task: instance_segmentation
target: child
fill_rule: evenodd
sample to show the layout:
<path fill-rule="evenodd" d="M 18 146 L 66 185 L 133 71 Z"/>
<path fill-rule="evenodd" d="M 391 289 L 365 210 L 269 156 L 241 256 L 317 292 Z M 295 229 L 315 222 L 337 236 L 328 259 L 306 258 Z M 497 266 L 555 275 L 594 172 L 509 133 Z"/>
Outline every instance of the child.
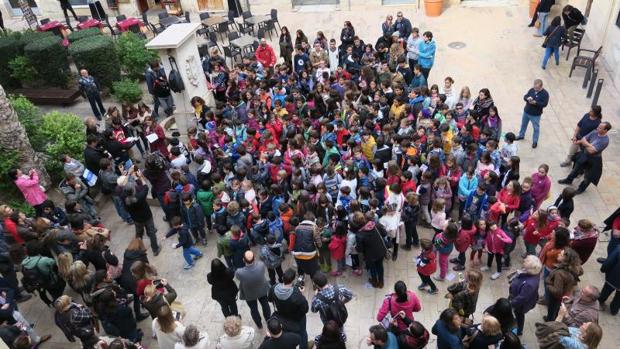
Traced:
<path fill-rule="evenodd" d="M 464 278 L 458 282 L 451 285 L 447 288 L 449 293 L 446 297 L 451 299 L 449 307 L 456 310 L 460 316 L 464 318 L 466 322 L 471 322 L 470 316 L 472 316 L 475 312 L 479 293 L 483 278 L 482 274 L 479 272 L 474 270 L 470 270 L 465 273 Z"/>
<path fill-rule="evenodd" d="M 515 248 L 517 239 L 521 234 L 522 229 L 523 231 L 523 224 L 520 222 L 518 217 L 513 217 L 508 223 L 506 233 L 512 240 L 512 243 L 505 246 L 504 251 L 504 267 L 510 268 L 511 264 L 511 257 L 510 255 Z"/>
<path fill-rule="evenodd" d="M 501 229 L 499 227 L 497 222 L 491 221 L 489 224 L 489 231 L 485 239 L 485 244 L 488 254 L 487 266 L 481 268 L 481 271 L 488 271 L 492 265 L 493 259 L 495 256 L 497 267 L 497 271 L 491 277 L 492 280 L 496 280 L 501 276 L 502 268 L 502 260 L 504 252 L 504 245 L 512 243 L 512 239 Z"/>
<path fill-rule="evenodd" d="M 524 224 L 524 234 L 523 238 L 526 249 L 525 255 L 536 255 L 536 247 L 540 242 L 541 240 L 545 240 L 552 234 L 553 230 L 557 227 L 557 223 L 549 220 L 548 211 L 540 209 L 535 211 L 527 220 Z"/>
<path fill-rule="evenodd" d="M 173 248 L 183 247 L 183 256 L 185 260 L 184 269 L 186 270 L 190 269 L 195 265 L 194 260 L 196 260 L 203 257 L 203 253 L 194 247 L 194 242 L 188 230 L 188 228 L 183 225 L 181 217 L 175 216 L 171 219 L 171 223 L 172 229 L 164 237 L 167 238 L 175 234 L 178 234 L 178 243 L 173 244 Z"/>
<path fill-rule="evenodd" d="M 404 205 L 401 218 L 404 223 L 406 239 L 405 245 L 403 248 L 406 250 L 410 250 L 412 245 L 417 247 L 419 244 L 419 238 L 417 230 L 417 224 L 419 216 L 420 210 L 420 206 L 418 202 L 417 194 L 413 192 L 409 192 L 406 196 L 406 201 Z"/>
<path fill-rule="evenodd" d="M 461 220 L 461 227 L 459 231 L 458 235 L 455 241 L 455 248 L 459 253 L 458 257 L 450 260 L 453 263 L 458 264 L 452 269 L 455 271 L 461 271 L 465 270 L 466 257 L 465 253 L 471 244 L 473 236 L 476 232 L 476 228 L 473 224 L 473 221 L 469 215 L 465 215 Z"/>
<path fill-rule="evenodd" d="M 558 209 L 561 218 L 569 220 L 572 213 L 574 209 L 573 197 L 575 196 L 576 192 L 575 188 L 569 187 L 565 187 L 560 195 L 556 200 L 554 204 Z"/>
<path fill-rule="evenodd" d="M 203 213 L 206 219 L 208 229 L 211 230 L 212 226 L 212 219 L 214 195 L 211 189 L 211 182 L 205 179 L 201 183 L 201 187 L 196 194 L 196 200 L 200 205 L 203 211 Z"/>
<path fill-rule="evenodd" d="M 283 271 L 281 266 L 283 258 L 282 251 L 282 244 L 277 242 L 276 238 L 273 234 L 269 234 L 266 240 L 266 244 L 261 246 L 260 253 L 260 258 L 263 262 L 268 271 L 270 282 L 272 286 L 276 284 L 275 280 L 275 276 L 277 272 L 278 278 L 278 282 L 282 283 Z"/>
<path fill-rule="evenodd" d="M 392 260 L 395 261 L 397 260 L 398 252 L 398 245 L 400 234 L 400 228 L 401 224 L 400 220 L 400 216 L 396 210 L 396 206 L 393 204 L 387 204 L 383 210 L 384 212 L 382 216 L 379 220 L 379 222 L 387 231 L 387 235 L 391 240 L 393 245 Z"/>
<path fill-rule="evenodd" d="M 436 179 L 434 184 L 432 197 L 434 201 L 438 201 L 439 199 L 443 199 L 445 206 L 445 212 L 448 213 L 451 211 L 452 205 L 452 192 L 450 184 L 448 179 L 445 175 Z"/>
<path fill-rule="evenodd" d="M 421 182 L 417 189 L 417 193 L 419 201 L 423 216 L 423 219 L 426 224 L 430 225 L 431 221 L 431 218 L 429 210 L 429 205 L 431 201 L 431 181 L 432 175 L 430 171 L 425 171 L 422 175 Z"/>
<path fill-rule="evenodd" d="M 431 294 L 437 294 L 438 290 L 431 278 L 431 275 L 435 273 L 437 267 L 436 256 L 435 252 L 433 250 L 433 243 L 428 239 L 424 238 L 420 240 L 421 253 L 416 259 L 416 264 L 418 273 L 422 281 L 422 283 L 418 286 L 418 290 L 425 290 L 430 285 L 430 289 L 427 291 Z"/>
<path fill-rule="evenodd" d="M 347 233 L 347 241 L 346 245 L 345 256 L 349 254 L 351 258 L 352 274 L 355 276 L 360 276 L 364 273 L 360 267 L 360 262 L 358 253 L 356 247 L 356 236 L 354 231 L 350 230 Z"/>
<path fill-rule="evenodd" d="M 444 230 L 435 236 L 434 240 L 434 244 L 437 251 L 439 255 L 440 273 L 439 277 L 433 277 L 438 281 L 444 281 L 447 273 L 448 267 L 448 260 L 449 256 L 453 249 L 454 245 L 454 241 L 456 240 L 458 232 L 458 228 L 455 223 L 448 223 Z"/>
<path fill-rule="evenodd" d="M 475 221 L 481 218 L 483 211 L 486 211 L 488 206 L 488 197 L 486 193 L 486 188 L 484 183 L 478 182 L 476 190 L 471 192 L 467 198 L 464 206 L 463 213 L 469 214 L 473 218 L 471 219 Z"/>
<path fill-rule="evenodd" d="M 228 215 L 225 207 L 222 203 L 221 199 L 215 199 L 213 202 L 213 212 L 211 216 L 212 228 L 217 233 L 222 236 L 228 231 L 227 224 L 227 217 Z M 215 194 L 216 189 L 213 193 Z"/>
<path fill-rule="evenodd" d="M 337 202 L 337 206 L 342 206 L 349 214 L 350 212 L 350 204 L 353 199 L 351 195 L 351 188 L 345 185 L 340 188 L 340 192 L 338 196 Z"/>
<path fill-rule="evenodd" d="M 508 162 L 512 156 L 516 156 L 518 151 L 517 145 L 514 142 L 516 138 L 514 133 L 509 132 L 505 134 L 504 139 L 505 142 L 500 149 L 501 165 L 504 169 L 508 167 Z"/>
<path fill-rule="evenodd" d="M 331 276 L 338 277 L 342 275 L 345 268 L 345 253 L 347 242 L 346 226 L 340 223 L 335 230 L 335 234 L 331 238 L 328 248 L 332 258 L 336 261 L 337 269 L 331 272 Z"/>
<path fill-rule="evenodd" d="M 434 231 L 435 235 L 436 236 L 443 231 L 446 226 L 448 222 L 445 211 L 445 201 L 442 199 L 438 199 L 432 204 L 431 217 L 431 226 Z"/>
<path fill-rule="evenodd" d="M 476 191 L 478 184 L 478 180 L 474 173 L 473 168 L 469 167 L 466 172 L 462 174 L 458 182 L 458 190 L 457 195 L 459 202 L 459 218 L 463 217 L 463 212 L 465 208 L 465 204 L 471 193 Z"/>
<path fill-rule="evenodd" d="M 485 240 L 487 233 L 487 222 L 483 219 L 478 219 L 476 222 L 476 230 L 471 240 L 471 248 L 470 259 L 473 265 L 476 266 L 480 264 Z M 474 257 L 477 253 L 477 258 Z"/>
<path fill-rule="evenodd" d="M 328 246 L 332 238 L 332 231 L 328 225 L 327 226 L 324 217 L 318 217 L 316 220 L 317 228 L 320 233 L 320 238 L 322 243 L 319 249 L 319 260 L 320 270 L 325 273 L 329 273 L 331 270 L 331 263 L 330 250 Z"/>
<path fill-rule="evenodd" d="M 192 199 L 192 193 L 183 193 L 182 196 L 183 205 L 181 205 L 181 212 L 184 223 L 191 232 L 195 240 L 200 242 L 203 246 L 207 245 L 205 230 L 205 218 L 202 207 Z"/>

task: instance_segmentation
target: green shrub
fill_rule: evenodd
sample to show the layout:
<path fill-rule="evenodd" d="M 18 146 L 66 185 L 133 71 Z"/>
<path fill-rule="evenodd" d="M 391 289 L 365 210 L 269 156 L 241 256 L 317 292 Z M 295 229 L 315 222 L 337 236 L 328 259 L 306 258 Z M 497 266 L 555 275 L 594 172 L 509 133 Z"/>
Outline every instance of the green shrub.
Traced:
<path fill-rule="evenodd" d="M 123 104 L 134 104 L 138 103 L 142 99 L 143 91 L 140 86 L 137 80 L 124 79 L 114 83 L 113 86 L 113 94 L 117 101 Z"/>
<path fill-rule="evenodd" d="M 8 200 L 7 205 L 14 209 L 24 213 L 26 216 L 31 217 L 35 217 L 36 213 L 34 208 L 29 204 L 22 199 L 14 199 L 9 201 Z"/>
<path fill-rule="evenodd" d="M 11 168 L 20 167 L 20 161 L 18 152 L 14 150 L 7 150 L 0 146 L 0 152 L 3 156 L 0 156 L 0 176 L 3 176 L 0 180 L 0 194 L 4 197 L 17 197 L 17 188 L 7 175 L 7 173 Z"/>
<path fill-rule="evenodd" d="M 11 77 L 18 80 L 22 83 L 29 83 L 34 81 L 37 77 L 37 73 L 29 59 L 24 56 L 18 56 L 9 62 L 9 68 L 11 71 Z"/>
<path fill-rule="evenodd" d="M 29 43 L 44 38 L 54 37 L 56 35 L 52 31 L 40 32 L 32 29 L 28 29 L 20 32 L 14 32 L 13 35 L 14 37 L 22 42 L 22 47 Z"/>
<path fill-rule="evenodd" d="M 39 74 L 39 77 L 50 85 L 55 86 L 66 87 L 68 82 L 69 70 L 67 51 L 61 44 L 60 38 L 54 36 L 52 37 L 44 37 L 29 43 L 24 48 L 25 55 L 31 62 Z"/>
<path fill-rule="evenodd" d="M 100 35 L 101 35 L 101 32 L 99 28 L 90 28 L 83 30 L 75 31 L 68 35 L 68 39 L 70 43 L 72 43 L 84 38 Z"/>
<path fill-rule="evenodd" d="M 45 152 L 45 139 L 41 132 L 40 128 L 43 121 L 43 117 L 40 109 L 33 104 L 30 100 L 22 96 L 11 96 L 9 99 L 11 104 L 18 116 L 19 121 L 25 129 L 33 149 L 37 152 Z"/>
<path fill-rule="evenodd" d="M 40 127 L 41 136 L 46 140 L 44 153 L 49 157 L 46 163 L 46 168 L 53 181 L 57 181 L 61 179 L 63 175 L 63 165 L 58 161 L 59 155 L 66 154 L 83 162 L 83 150 L 86 136 L 83 123 L 80 117 L 73 114 L 54 111 L 43 115 L 43 120 Z"/>
<path fill-rule="evenodd" d="M 0 83 L 6 88 L 12 88 L 19 87 L 19 81 L 12 77 L 11 74 L 12 73 L 9 67 L 9 62 L 11 61 L 20 55 L 23 47 L 19 38 L 12 36 L 5 36 L 0 38 Z"/>
<path fill-rule="evenodd" d="M 103 87 L 111 88 L 114 81 L 120 80 L 120 64 L 115 45 L 110 37 L 102 36 L 94 36 L 82 39 L 75 42 L 69 47 L 69 53 L 73 58 L 78 69 L 84 68 L 88 70 L 90 75 L 94 76 Z"/>
<path fill-rule="evenodd" d="M 132 79 L 139 79 L 144 78 L 144 74 L 148 64 L 152 61 L 158 58 L 157 52 L 153 50 L 149 50 L 145 48 L 146 40 L 141 38 L 132 32 L 125 32 L 116 42 L 118 50 L 119 58 L 123 71 Z"/>

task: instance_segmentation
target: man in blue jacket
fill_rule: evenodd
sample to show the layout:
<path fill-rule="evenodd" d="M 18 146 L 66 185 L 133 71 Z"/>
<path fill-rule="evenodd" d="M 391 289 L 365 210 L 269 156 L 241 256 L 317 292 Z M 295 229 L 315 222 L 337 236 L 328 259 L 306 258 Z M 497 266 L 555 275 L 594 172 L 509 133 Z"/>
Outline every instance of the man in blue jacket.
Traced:
<path fill-rule="evenodd" d="M 423 34 L 423 40 L 419 43 L 418 54 L 418 64 L 420 65 L 422 73 L 427 81 L 432 67 L 434 63 L 435 54 L 436 50 L 436 45 L 434 40 L 433 42 L 433 36 L 432 32 L 428 31 Z"/>
<path fill-rule="evenodd" d="M 549 99 L 549 93 L 544 89 L 542 80 L 536 79 L 534 82 L 534 86 L 525 94 L 523 98 L 526 103 L 522 117 L 520 131 L 516 140 L 523 140 L 529 122 L 531 122 L 533 126 L 533 137 L 532 148 L 536 148 L 537 146 L 539 135 L 539 128 L 541 116 L 544 108 L 548 105 Z"/>
<path fill-rule="evenodd" d="M 397 14 L 397 18 L 395 24 L 394 22 L 393 32 L 394 32 L 398 31 L 400 39 L 407 40 L 410 35 L 412 31 L 412 25 L 410 20 L 404 17 L 402 11 L 398 11 Z"/>
<path fill-rule="evenodd" d="M 610 311 L 611 315 L 616 315 L 620 309 L 620 246 L 616 246 L 614 250 L 610 253 L 608 257 L 601 267 L 601 272 L 605 273 L 605 282 L 599 298 L 599 302 L 602 309 L 605 305 L 604 304 L 608 297 L 615 291 L 615 294 L 610 306 Z"/>

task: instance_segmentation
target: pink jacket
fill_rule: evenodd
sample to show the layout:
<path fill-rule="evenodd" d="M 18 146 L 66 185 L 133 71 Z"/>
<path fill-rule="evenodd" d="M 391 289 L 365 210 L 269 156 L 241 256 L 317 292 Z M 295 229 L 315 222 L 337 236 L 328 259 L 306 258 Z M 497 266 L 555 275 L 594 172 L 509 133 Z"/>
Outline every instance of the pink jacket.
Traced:
<path fill-rule="evenodd" d="M 512 243 L 512 239 L 501 229 L 499 228 L 494 231 L 489 231 L 485 239 L 486 248 L 489 252 L 503 255 L 504 251 L 504 245 Z"/>
<path fill-rule="evenodd" d="M 548 175 L 543 177 L 537 171 L 531 175 L 532 183 L 531 189 L 530 191 L 533 198 L 535 202 L 535 209 L 537 209 L 543 201 L 544 201 L 550 190 L 551 185 L 551 181 Z"/>
<path fill-rule="evenodd" d="M 23 175 L 15 180 L 15 183 L 22 193 L 25 199 L 31 206 L 35 206 L 40 204 L 47 200 L 47 197 L 43 190 L 41 190 L 39 183 L 39 179 L 38 175 L 35 170 L 32 176 Z"/>
<path fill-rule="evenodd" d="M 408 298 L 406 302 L 400 303 L 396 302 L 397 296 L 394 292 L 384 299 L 383 303 L 377 315 L 377 321 L 382 321 L 389 311 L 393 318 L 398 318 L 397 322 L 399 330 L 406 330 L 407 326 L 397 314 L 401 311 L 404 311 L 407 318 L 414 320 L 413 312 L 419 312 L 422 308 L 421 303 L 413 291 L 407 291 Z"/>
<path fill-rule="evenodd" d="M 333 235 L 330 242 L 328 246 L 331 256 L 335 260 L 341 260 L 345 258 L 346 240 L 346 236 Z"/>

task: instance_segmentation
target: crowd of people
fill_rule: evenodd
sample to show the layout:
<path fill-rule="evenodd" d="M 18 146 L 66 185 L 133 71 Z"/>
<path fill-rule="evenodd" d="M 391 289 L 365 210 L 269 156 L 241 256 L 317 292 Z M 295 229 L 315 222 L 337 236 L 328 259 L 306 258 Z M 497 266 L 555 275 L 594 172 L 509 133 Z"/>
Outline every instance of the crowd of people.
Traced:
<path fill-rule="evenodd" d="M 204 348 L 251 349 L 266 323 L 266 335 L 259 348 L 346 348 L 347 303 L 356 295 L 338 279 L 345 274 L 367 281 L 381 293 L 390 288 L 368 333 L 367 345 L 387 349 L 424 348 L 435 334 L 438 348 L 523 348 L 520 339 L 525 327 L 525 315 L 539 303 L 547 306 L 547 315 L 535 325 L 540 347 L 597 348 L 603 334 L 598 322 L 599 308 L 620 285 L 620 211 L 605 221 L 613 236 L 600 270 L 607 276 L 602 290 L 579 281 L 584 268 L 597 243 L 599 231 L 590 219 L 571 221 L 574 197 L 599 179 L 611 124 L 602 120 L 602 109 L 597 105 L 579 121 L 564 166 L 574 165 L 563 185 L 585 173 L 580 188 L 566 187 L 555 201 L 550 201 L 549 165 L 541 164 L 533 174 L 521 172 L 517 145 L 531 120 L 534 126 L 534 149 L 538 141 L 538 122 L 550 96 L 539 79 L 525 95 L 524 121 L 518 136 L 503 129 L 499 109 L 487 87 L 472 95 L 468 86 L 458 90 L 452 77 L 445 77 L 440 84 L 430 84 L 436 44 L 430 31 L 422 33 L 399 11 L 395 20 L 389 15 L 382 25 L 383 34 L 375 44 L 365 43 L 348 20 L 338 42 L 318 32 L 314 41 L 297 29 L 294 40 L 286 27 L 280 31 L 280 60 L 265 39 L 256 51 L 231 67 L 216 51 L 202 63 L 216 102 L 210 106 L 200 97 L 192 98 L 195 120 L 183 140 L 178 133 L 167 134 L 158 122 L 160 104 L 168 115 L 175 112 L 165 73 L 156 61 L 147 69 L 147 83 L 156 103 L 153 109 L 146 105 L 108 108 L 100 123 L 93 117 L 87 119 L 84 163 L 65 155 L 60 159 L 67 174 L 58 187 L 66 199 L 63 205 L 49 199 L 39 186 L 38 172 L 13 169 L 8 174 L 37 213 L 32 217 L 4 205 L 0 207 L 2 218 L 0 336 L 11 349 L 26 349 L 44 342 L 17 310 L 16 304 L 29 299 L 32 292 L 55 311 L 55 321 L 70 342 L 80 341 L 83 348 L 140 348 L 144 334 L 137 323 L 149 318 L 160 349 Z M 223 335 L 215 339 L 183 320 L 186 310 L 171 282 L 158 276 L 154 259 L 163 248 L 162 239 L 174 238 L 184 269 L 193 269 L 208 243 L 217 245 L 217 256 L 209 256 L 208 285 L 224 316 Z M 434 324 L 417 321 L 414 314 L 424 307 L 412 287 L 401 280 L 386 286 L 383 266 L 396 263 L 415 267 L 421 279 L 416 291 L 447 295 L 434 299 L 445 308 Z M 135 235 L 121 256 L 109 249 L 111 235 L 93 200 L 96 191 L 110 196 L 120 220 L 135 227 Z M 510 289 L 478 318 L 473 318 L 482 283 L 508 277 Z M 158 200 L 170 229 L 163 234 L 157 232 L 148 197 Z M 324 329 L 308 334 L 306 313 L 318 313 Z M 255 327 L 240 317 L 237 300 L 246 301 Z M 620 308 L 620 297 L 617 291 L 609 309 L 614 316 Z M 404 250 L 416 254 L 414 262 L 398 256 Z M 523 239 L 523 255 L 516 255 L 520 235 Z M 66 294 L 67 284 L 79 297 L 72 299 Z M 286 259 L 292 260 L 297 268 L 282 268 Z M 144 240 L 146 234 L 153 257 L 149 258 Z M 21 269 L 21 288 L 14 267 Z M 307 300 L 306 289 L 312 288 L 314 296 Z"/>

